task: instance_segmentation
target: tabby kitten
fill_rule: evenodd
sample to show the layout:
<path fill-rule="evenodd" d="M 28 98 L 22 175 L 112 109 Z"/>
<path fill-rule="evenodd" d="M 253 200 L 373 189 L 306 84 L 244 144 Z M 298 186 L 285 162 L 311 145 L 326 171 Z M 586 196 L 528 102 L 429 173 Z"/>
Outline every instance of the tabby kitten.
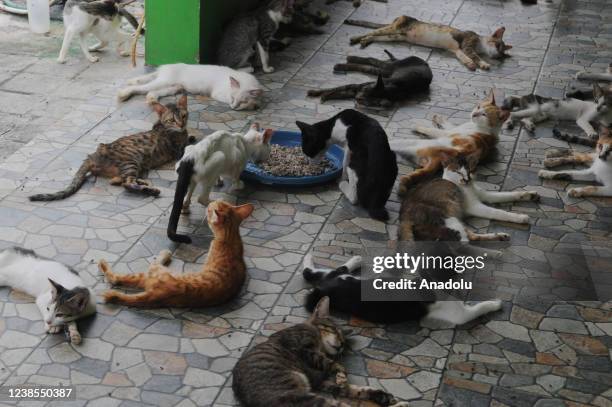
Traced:
<path fill-rule="evenodd" d="M 612 197 L 612 135 L 610 129 L 604 127 L 601 129 L 597 145 L 593 153 L 580 153 L 566 150 L 562 151 L 552 151 L 547 154 L 547 158 L 544 162 L 545 167 L 550 168 L 570 164 L 576 164 L 589 165 L 589 168 L 580 170 L 568 170 L 556 171 L 542 170 L 538 173 L 541 178 L 548 179 L 579 181 L 595 181 L 604 185 L 602 186 L 589 186 L 578 188 L 572 188 L 568 190 L 568 195 L 572 197 L 599 196 Z"/>
<path fill-rule="evenodd" d="M 252 214 L 254 207 L 250 204 L 234 206 L 222 201 L 214 201 L 208 207 L 208 224 L 214 235 L 207 258 L 201 272 L 176 275 L 163 266 L 169 264 L 171 255 L 169 251 L 165 251 L 160 254 L 159 261 L 152 264 L 147 273 L 124 275 L 114 274 L 105 259 L 99 262 L 99 269 L 106 277 L 110 284 L 136 288 L 145 290 L 136 294 L 125 294 L 115 290 L 106 291 L 103 295 L 105 302 L 121 304 L 138 307 L 188 307 L 192 308 L 213 306 L 225 303 L 238 295 L 246 277 L 246 267 L 243 256 L 243 246 L 239 229 L 241 222 Z"/>
<path fill-rule="evenodd" d="M 269 65 L 269 44 L 279 27 L 279 23 L 289 23 L 294 10 L 293 6 L 294 0 L 269 0 L 255 11 L 233 19 L 224 32 L 217 53 L 217 62 L 224 66 L 249 72 L 254 72 L 254 68 L 250 60 L 255 53 L 259 54 L 263 71 L 267 73 L 274 72 L 274 67 Z"/>
<path fill-rule="evenodd" d="M 169 162 L 180 159 L 188 142 L 195 140 L 189 136 L 186 129 L 188 116 L 187 103 L 187 98 L 184 94 L 176 104 L 169 104 L 165 106 L 156 102 L 152 106 L 159 118 L 151 130 L 120 138 L 109 144 L 100 144 L 94 154 L 90 154 L 80 167 L 69 186 L 65 189 L 56 193 L 35 195 L 28 197 L 32 201 L 49 201 L 65 199 L 78 191 L 86 180 L 89 174 L 110 178 L 111 185 L 122 185 L 127 191 L 156 196 L 160 195 L 160 190 L 153 187 L 150 181 L 140 178 L 150 169 L 157 168 Z"/>
<path fill-rule="evenodd" d="M 318 303 L 310 319 L 305 322 L 282 330 L 271 335 L 267 341 L 257 345 L 244 354 L 233 369 L 233 390 L 237 398 L 244 407 L 290 406 L 295 407 L 350 407 L 350 404 L 331 398 L 333 396 L 374 402 L 382 406 L 404 407 L 409 404 L 396 401 L 392 395 L 384 391 L 368 387 L 346 384 L 346 372 L 344 367 L 336 361 L 346 346 L 344 335 L 329 316 L 329 297 L 324 297 Z M 329 380 L 329 376 L 335 376 L 335 381 Z M 328 398 L 319 393 L 329 393 Z"/>
<path fill-rule="evenodd" d="M 372 28 L 376 28 L 372 32 L 351 38 L 351 44 L 361 44 L 362 49 L 374 42 L 404 42 L 429 47 L 446 49 L 454 53 L 458 60 L 472 70 L 479 68 L 486 70 L 490 69 L 490 64 L 480 58 L 480 53 L 497 60 L 507 56 L 506 51 L 513 47 L 504 43 L 503 36 L 505 31 L 504 27 L 499 28 L 490 36 L 482 36 L 472 31 L 465 31 L 446 25 L 420 21 L 415 18 L 403 15 L 397 18 L 389 25 L 353 20 L 346 20 L 346 24 Z"/>

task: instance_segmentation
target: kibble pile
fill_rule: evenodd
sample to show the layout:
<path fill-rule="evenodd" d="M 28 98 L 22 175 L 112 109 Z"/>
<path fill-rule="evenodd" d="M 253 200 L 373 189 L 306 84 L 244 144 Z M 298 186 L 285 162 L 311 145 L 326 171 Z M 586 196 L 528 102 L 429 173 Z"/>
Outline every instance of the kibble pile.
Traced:
<path fill-rule="evenodd" d="M 333 169 L 333 165 L 326 157 L 317 164 L 312 163 L 310 159 L 304 155 L 300 147 L 290 147 L 273 144 L 271 148 L 271 154 L 267 161 L 260 164 L 261 168 L 268 173 L 275 176 L 287 176 L 292 177 L 313 176 L 320 175 Z"/>

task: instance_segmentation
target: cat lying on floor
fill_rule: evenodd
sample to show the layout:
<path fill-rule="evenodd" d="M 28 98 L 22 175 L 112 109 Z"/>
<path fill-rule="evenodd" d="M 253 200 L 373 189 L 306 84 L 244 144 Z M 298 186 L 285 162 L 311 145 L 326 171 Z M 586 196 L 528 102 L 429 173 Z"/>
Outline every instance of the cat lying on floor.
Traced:
<path fill-rule="evenodd" d="M 156 197 L 160 194 L 160 190 L 153 187 L 150 181 L 140 178 L 150 169 L 157 168 L 169 162 L 177 160 L 182 156 L 186 145 L 196 139 L 189 136 L 186 128 L 188 119 L 187 98 L 184 94 L 176 104 L 163 105 L 155 102 L 153 108 L 158 116 L 158 120 L 153 126 L 152 130 L 122 137 L 109 144 L 100 144 L 95 153 L 89 155 L 78 170 L 69 186 L 65 189 L 56 193 L 35 195 L 28 197 L 32 201 L 50 201 L 64 199 L 76 193 L 86 180 L 89 174 L 110 178 L 111 185 L 122 185 L 127 191 Z"/>
<path fill-rule="evenodd" d="M 299 121 L 295 123 L 302 132 L 302 150 L 305 155 L 315 160 L 321 159 L 332 143 L 344 146 L 343 174 L 339 187 L 350 203 L 354 205 L 359 204 L 366 209 L 372 218 L 385 221 L 389 218 L 385 205 L 391 193 L 398 171 L 395 155 L 389 147 L 387 135 L 381 125 L 375 120 L 360 112 L 351 109 L 347 109 L 329 119 L 311 125 Z"/>
<path fill-rule="evenodd" d="M 174 200 L 167 230 L 168 237 L 175 242 L 191 243 L 191 239 L 185 235 L 176 234 L 180 213 L 189 213 L 193 193 L 198 184 L 202 184 L 202 191 L 197 201 L 204 206 L 208 205 L 210 192 L 220 178 L 230 187 L 230 191 L 242 189 L 244 185 L 240 179 L 240 175 L 246 166 L 248 160 L 258 162 L 267 160 L 271 151 L 270 141 L 273 133 L 272 129 L 261 129 L 258 123 L 254 123 L 245 135 L 223 131 L 218 131 L 208 136 L 197 144 L 187 148 L 182 158 L 176 165 L 178 177 Z"/>
<path fill-rule="evenodd" d="M 7 286 L 25 293 L 35 298 L 48 332 L 57 334 L 65 329 L 72 344 L 80 344 L 82 339 L 77 326 L 77 320 L 96 313 L 95 294 L 86 287 L 76 271 L 56 261 L 37 256 L 35 252 L 30 250 L 16 247 L 0 251 L 0 286 Z"/>
<path fill-rule="evenodd" d="M 402 42 L 429 47 L 446 49 L 454 53 L 458 60 L 471 70 L 480 69 L 488 70 L 491 65 L 480 57 L 480 53 L 497 60 L 508 56 L 505 52 L 513 47 L 503 42 L 504 27 L 499 28 L 490 36 L 482 36 L 472 31 L 465 31 L 446 25 L 420 21 L 412 17 L 403 15 L 397 18 L 390 24 L 380 24 L 355 20 L 346 20 L 345 24 L 374 28 L 373 32 L 350 38 L 351 44 L 360 44 L 362 49 L 375 42 Z"/>
<path fill-rule="evenodd" d="M 86 58 L 93 63 L 100 59 L 89 52 L 99 51 L 105 47 L 111 42 L 117 42 L 117 50 L 120 56 L 129 56 L 129 51 L 123 48 L 131 38 L 130 34 L 123 32 L 120 28 L 123 16 L 135 29 L 139 26 L 137 20 L 124 7 L 120 2 L 108 0 L 89 1 L 81 0 L 68 0 L 63 10 L 64 32 L 64 38 L 58 59 L 58 63 L 64 63 L 71 43 L 75 35 L 78 35 L 81 49 Z M 99 43 L 88 48 L 85 42 L 86 36 L 90 33 L 98 38 Z"/>
<path fill-rule="evenodd" d="M 547 158 L 544 162 L 545 168 L 552 168 L 563 165 L 572 164 L 579 164 L 588 165 L 589 168 L 581 170 L 566 170 L 558 171 L 542 170 L 538 173 L 541 178 L 574 181 L 595 181 L 604 185 L 602 186 L 589 186 L 578 188 L 572 188 L 568 190 L 568 195 L 572 197 L 602 196 L 607 197 L 612 196 L 612 135 L 610 129 L 603 127 L 600 131 L 598 142 L 593 153 L 585 153 L 573 152 L 568 150 L 560 151 L 552 151 L 547 154 Z"/>
<path fill-rule="evenodd" d="M 306 308 L 312 310 L 317 302 L 329 297 L 332 309 L 350 314 L 364 320 L 379 323 L 395 323 L 411 321 L 418 321 L 424 318 L 440 320 L 457 325 L 466 323 L 488 313 L 500 310 L 503 303 L 499 300 L 485 301 L 470 306 L 461 301 L 435 301 L 435 294 L 422 293 L 424 298 L 429 297 L 430 301 L 361 301 L 363 281 L 372 277 L 366 277 L 361 275 L 362 260 L 360 256 L 354 256 L 344 264 L 335 270 L 316 268 L 313 262 L 311 254 L 307 254 L 304 260 L 303 278 L 315 287 L 307 294 L 306 303 Z"/>
<path fill-rule="evenodd" d="M 147 94 L 146 99 L 149 104 L 156 102 L 162 97 L 182 92 L 186 92 L 210 97 L 214 100 L 228 104 L 234 110 L 255 110 L 260 107 L 263 88 L 256 78 L 251 74 L 234 70 L 225 66 L 206 65 L 168 64 L 159 67 L 155 72 L 131 79 L 127 82 L 129 86 L 120 90 L 118 94 L 118 101 L 125 101 L 135 94 Z"/>
<path fill-rule="evenodd" d="M 246 351 L 234 367 L 232 389 L 243 407 L 263 407 L 280 406 L 303 407 L 348 407 L 352 405 L 334 398 L 336 397 L 373 402 L 380 406 L 401 407 L 409 407 L 408 402 L 398 402 L 390 393 L 370 387 L 347 384 L 346 370 L 337 360 L 345 348 L 345 338 L 341 330 L 329 316 L 330 299 L 326 297 L 318 301 L 311 317 L 304 323 L 298 324 L 274 333 L 265 341 Z"/>
<path fill-rule="evenodd" d="M 251 204 L 233 206 L 223 201 L 214 201 L 208 207 L 207 222 L 214 236 L 209 249 L 206 262 L 199 273 L 183 273 L 178 275 L 171 273 L 165 266 L 171 262 L 171 252 L 163 251 L 146 273 L 122 275 L 114 273 L 104 259 L 99 262 L 99 268 L 110 284 L 141 289 L 141 293 L 127 294 L 114 290 L 106 291 L 103 295 L 105 302 L 122 304 L 137 307 L 188 307 L 193 308 L 214 306 L 228 302 L 239 294 L 246 277 L 246 267 L 243 256 L 243 247 L 239 228 L 242 221 L 250 216 L 254 208 Z"/>
<path fill-rule="evenodd" d="M 308 96 L 320 97 L 322 102 L 333 99 L 355 99 L 356 106 L 377 109 L 390 109 L 397 101 L 402 101 L 421 92 L 428 90 L 433 77 L 430 67 L 424 60 L 414 56 L 398 60 L 389 52 L 385 50 L 389 57 L 390 61 L 384 61 L 373 58 L 368 58 L 349 56 L 346 64 L 337 64 L 334 68 L 334 72 L 360 72 L 379 76 L 376 82 L 372 81 L 359 84 L 350 84 L 334 88 L 308 91 Z"/>
<path fill-rule="evenodd" d="M 582 100 L 571 98 L 565 98 L 561 100 L 546 98 L 533 94 L 521 97 L 511 96 L 504 101 L 504 108 L 510 110 L 518 108 L 519 110 L 513 111 L 510 115 L 507 127 L 512 128 L 519 119 L 528 131 L 534 132 L 536 123 L 550 119 L 557 120 L 573 120 L 585 132 L 587 136 L 596 139 L 598 134 L 591 123 L 595 122 L 607 126 L 612 125 L 612 92 L 607 92 L 596 83 L 593 84 L 594 101 Z"/>

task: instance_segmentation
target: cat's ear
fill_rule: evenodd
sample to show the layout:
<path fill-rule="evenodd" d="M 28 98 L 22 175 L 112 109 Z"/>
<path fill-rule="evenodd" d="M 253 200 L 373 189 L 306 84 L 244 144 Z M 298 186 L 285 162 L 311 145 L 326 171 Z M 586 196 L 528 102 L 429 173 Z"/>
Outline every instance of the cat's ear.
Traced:
<path fill-rule="evenodd" d="M 71 296 L 67 301 L 71 308 L 75 310 L 79 313 L 83 312 L 89 300 L 89 291 L 80 291 Z"/>
<path fill-rule="evenodd" d="M 245 204 L 240 206 L 235 206 L 233 207 L 233 211 L 243 220 L 249 217 L 253 211 L 255 207 L 251 204 Z"/>
<path fill-rule="evenodd" d="M 236 90 L 240 89 L 240 82 L 235 78 L 231 76 L 230 77 L 230 84 L 232 89 Z"/>
<path fill-rule="evenodd" d="M 498 116 L 500 123 L 504 123 L 510 117 L 511 111 L 506 109 L 500 109 L 498 113 Z"/>
<path fill-rule="evenodd" d="M 252 123 L 250 127 L 251 129 L 259 132 L 260 130 L 260 124 L 257 122 L 253 122 L 255 123 Z"/>
<path fill-rule="evenodd" d="M 513 47 L 512 45 L 504 44 L 504 50 L 506 51 L 512 49 Z"/>
<path fill-rule="evenodd" d="M 187 96 L 188 95 L 184 94 L 179 98 L 178 105 L 178 107 L 182 109 L 186 109 L 187 107 Z"/>
<path fill-rule="evenodd" d="M 319 300 L 316 306 L 310 319 L 312 321 L 318 319 L 325 318 L 329 317 L 329 305 L 330 301 L 329 297 L 325 296 Z"/>
<path fill-rule="evenodd" d="M 495 31 L 492 36 L 494 38 L 498 39 L 502 39 L 503 36 L 505 32 L 505 27 L 501 27 Z"/>
<path fill-rule="evenodd" d="M 220 225 L 224 223 L 224 217 L 217 209 L 213 209 L 210 215 L 211 216 L 210 221 L 212 224 L 216 225 Z"/>
<path fill-rule="evenodd" d="M 249 93 L 252 97 L 258 98 L 262 96 L 263 92 L 263 90 L 261 89 L 253 89 L 255 90 L 250 90 Z"/>
<path fill-rule="evenodd" d="M 151 106 L 156 113 L 161 117 L 161 115 L 167 111 L 167 108 L 162 104 L 158 102 L 153 102 Z"/>
<path fill-rule="evenodd" d="M 304 134 L 308 132 L 312 126 L 306 123 L 300 121 L 296 121 L 296 123 L 297 127 L 301 130 L 302 134 Z"/>
<path fill-rule="evenodd" d="M 49 278 L 48 279 L 52 287 L 52 298 L 57 298 L 65 289 L 62 285 Z"/>
<path fill-rule="evenodd" d="M 384 91 L 385 87 L 383 78 L 382 74 L 379 74 L 375 88 L 378 91 Z"/>
<path fill-rule="evenodd" d="M 496 106 L 496 102 L 495 98 L 494 89 L 492 88 L 488 97 L 488 101 L 494 106 Z"/>
<path fill-rule="evenodd" d="M 604 96 L 604 91 L 598 82 L 593 82 L 593 86 L 594 96 L 595 99 L 599 99 L 600 97 Z"/>
<path fill-rule="evenodd" d="M 263 144 L 270 144 L 271 139 L 274 133 L 274 130 L 270 129 L 265 129 L 263 135 Z"/>

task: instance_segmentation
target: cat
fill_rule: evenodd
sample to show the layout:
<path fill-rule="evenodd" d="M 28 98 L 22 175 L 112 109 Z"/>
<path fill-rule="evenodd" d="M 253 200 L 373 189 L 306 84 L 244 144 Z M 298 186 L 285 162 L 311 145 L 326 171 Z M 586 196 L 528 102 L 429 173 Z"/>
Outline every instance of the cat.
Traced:
<path fill-rule="evenodd" d="M 390 24 L 379 24 L 355 20 L 345 20 L 346 24 L 372 28 L 376 29 L 368 34 L 352 37 L 350 41 L 351 45 L 359 43 L 364 48 L 374 42 L 405 42 L 422 46 L 445 49 L 453 52 L 459 61 L 471 70 L 481 69 L 486 70 L 490 69 L 490 64 L 483 60 L 479 54 L 483 54 L 491 58 L 500 59 L 508 56 L 506 52 L 513 47 L 504 43 L 503 36 L 505 31 L 504 27 L 499 28 L 490 36 L 482 36 L 472 31 L 465 31 L 446 25 L 420 21 L 412 17 L 403 15 L 397 18 Z"/>
<path fill-rule="evenodd" d="M 218 131 L 210 135 L 195 145 L 187 147 L 184 156 L 176 165 L 178 176 L 176 191 L 167 231 L 168 237 L 175 242 L 191 243 L 191 239 L 187 236 L 176 233 L 180 213 L 189 213 L 192 196 L 197 184 L 202 184 L 202 191 L 198 200 L 203 205 L 208 205 L 210 191 L 220 177 L 229 183 L 230 190 L 238 190 L 243 188 L 243 183 L 240 179 L 240 175 L 246 166 L 248 161 L 260 162 L 268 159 L 271 151 L 270 141 L 274 131 L 270 129 L 262 130 L 258 123 L 254 123 L 245 135 L 223 131 Z"/>
<path fill-rule="evenodd" d="M 294 0 L 269 0 L 254 11 L 233 19 L 225 29 L 218 47 L 217 56 L 217 62 L 221 65 L 236 69 L 243 70 L 250 73 L 254 72 L 254 68 L 250 61 L 254 53 L 259 55 L 263 71 L 271 74 L 275 69 L 269 63 L 269 44 L 281 23 L 290 23 L 294 9 Z"/>
<path fill-rule="evenodd" d="M 122 304 L 137 307 L 187 307 L 192 308 L 216 306 L 228 302 L 239 294 L 246 277 L 246 267 L 243 256 L 243 247 L 239 227 L 242 221 L 249 217 L 254 208 L 251 204 L 233 206 L 223 201 L 214 201 L 208 207 L 208 224 L 213 233 L 214 237 L 211 243 L 206 262 L 199 273 L 174 274 L 164 266 L 170 263 L 171 253 L 166 250 L 159 254 L 158 260 L 151 265 L 147 273 L 122 275 L 114 273 L 106 261 L 102 259 L 98 265 L 110 284 L 141 289 L 142 292 L 135 294 L 127 294 L 114 290 L 108 290 L 103 294 L 104 302 Z"/>
<path fill-rule="evenodd" d="M 291 38 L 306 35 L 319 35 L 325 32 L 318 27 L 324 25 L 329 21 L 330 17 L 328 13 L 322 11 L 310 12 L 309 8 L 313 0 L 295 0 L 293 14 L 290 22 L 286 23 L 281 22 L 278 29 L 269 43 L 269 47 L 271 51 L 281 51 L 288 47 L 291 42 Z"/>
<path fill-rule="evenodd" d="M 34 251 L 16 247 L 0 250 L 0 286 L 7 286 L 25 293 L 35 298 L 48 333 L 59 333 L 65 328 L 72 344 L 80 344 L 82 339 L 77 327 L 77 320 L 96 313 L 95 294 L 86 287 L 76 271 L 58 262 L 38 256 Z"/>
<path fill-rule="evenodd" d="M 573 134 L 563 133 L 557 128 L 553 128 L 552 132 L 554 138 L 571 143 L 579 144 L 594 147 L 597 145 L 597 141 L 591 138 L 581 137 Z"/>
<path fill-rule="evenodd" d="M 119 101 L 125 101 L 135 94 L 147 94 L 146 99 L 148 103 L 152 103 L 164 96 L 175 94 L 181 92 L 186 92 L 208 96 L 217 101 L 227 103 L 234 110 L 255 110 L 260 107 L 263 90 L 262 86 L 254 76 L 248 73 L 236 71 L 227 67 L 212 65 L 169 64 L 161 66 L 155 72 L 128 80 L 128 86 L 120 90 L 118 94 Z"/>
<path fill-rule="evenodd" d="M 29 197 L 30 201 L 50 201 L 64 199 L 76 193 L 86 180 L 89 174 L 110 178 L 111 185 L 121 185 L 128 191 L 153 196 L 160 195 L 160 190 L 152 186 L 152 182 L 139 178 L 150 169 L 157 168 L 167 163 L 180 159 L 187 144 L 196 139 L 189 136 L 186 128 L 188 119 L 187 98 L 184 94 L 176 104 L 169 104 L 165 106 L 156 102 L 152 107 L 158 115 L 158 120 L 153 126 L 152 130 L 120 138 L 109 144 L 100 144 L 95 152 L 87 157 L 75 175 L 70 185 L 65 189 L 55 193 L 34 195 Z"/>
<path fill-rule="evenodd" d="M 413 139 L 392 140 L 391 147 L 398 155 L 415 160 L 419 164 L 420 168 L 407 175 L 401 176 L 400 188 L 404 188 L 412 184 L 417 184 L 423 178 L 428 178 L 442 169 L 440 151 L 453 150 L 457 152 L 462 152 L 466 155 L 476 154 L 479 161 L 489 156 L 493 151 L 499 139 L 499 135 L 503 123 L 508 117 L 510 112 L 497 106 L 492 90 L 490 96 L 475 107 L 471 114 L 471 121 L 458 126 L 452 127 L 447 124 L 444 119 L 436 115 L 432 118 L 436 128 L 417 127 L 414 131 L 432 138 L 428 140 Z"/>
<path fill-rule="evenodd" d="M 362 271 L 362 256 L 354 256 L 341 266 L 335 269 L 324 269 L 315 267 L 311 253 L 304 258 L 303 276 L 306 281 L 313 285 L 313 289 L 307 294 L 305 306 L 308 310 L 312 310 L 315 304 L 323 298 L 329 298 L 332 309 L 337 310 L 370 322 L 391 324 L 396 323 L 432 319 L 439 320 L 456 325 L 462 325 L 488 313 L 499 311 L 502 307 L 502 302 L 498 300 L 484 301 L 470 306 L 461 301 L 435 301 L 435 293 L 427 292 L 419 292 L 424 301 L 362 301 L 362 285 L 373 277 L 365 277 Z"/>
<path fill-rule="evenodd" d="M 343 175 L 339 187 L 350 203 L 354 205 L 359 204 L 364 207 L 372 218 L 384 221 L 389 220 L 389 215 L 385 205 L 389 197 L 398 172 L 395 154 L 391 151 L 385 131 L 377 121 L 360 112 L 351 109 L 347 109 L 328 119 L 311 125 L 297 120 L 296 124 L 302 132 L 302 150 L 305 155 L 316 160 L 321 159 L 331 144 L 337 144 L 344 147 Z"/>
<path fill-rule="evenodd" d="M 81 49 L 86 58 L 93 63 L 98 62 L 99 58 L 90 54 L 90 52 L 99 51 L 113 41 L 117 42 L 117 50 L 120 56 L 129 56 L 129 52 L 122 47 L 130 40 L 131 36 L 120 29 L 121 20 L 123 16 L 136 30 L 138 26 L 137 20 L 124 7 L 118 0 L 67 0 L 63 12 L 63 17 L 65 29 L 63 42 L 57 62 L 65 63 L 69 48 L 74 36 L 78 35 Z M 90 33 L 99 39 L 99 43 L 88 48 L 85 42 L 85 37 Z M 144 34 L 144 29 L 140 32 Z"/>
<path fill-rule="evenodd" d="M 343 0 L 345 1 L 352 2 L 353 6 L 357 8 L 358 7 L 359 7 L 363 4 L 364 0 Z M 335 3 L 342 0 L 326 0 L 325 4 L 327 4 L 327 5 Z M 388 3 L 388 0 L 370 0 L 373 1 L 381 3 Z"/>
<path fill-rule="evenodd" d="M 504 203 L 518 201 L 538 201 L 540 196 L 534 191 L 490 191 L 480 188 L 472 178 L 479 161 L 478 154 L 465 155 L 450 149 L 438 152 L 444 169 L 442 178 L 437 178 L 410 185 L 401 185 L 400 233 L 399 238 L 403 241 L 421 240 L 436 241 L 449 241 L 458 240 L 462 242 L 476 241 L 509 240 L 509 235 L 505 233 L 494 233 L 478 234 L 471 231 L 461 222 L 464 218 L 470 216 L 501 221 L 525 224 L 529 223 L 529 215 L 514 213 L 485 205 L 485 203 Z M 454 231 L 458 238 L 451 238 Z"/>
<path fill-rule="evenodd" d="M 337 64 L 334 68 L 334 72 L 362 72 L 379 76 L 377 81 L 358 84 L 351 84 L 329 89 L 313 90 L 308 91 L 308 96 L 320 96 L 322 101 L 333 99 L 355 99 L 356 106 L 377 109 L 387 109 L 393 107 L 395 102 L 404 100 L 417 93 L 428 90 L 433 77 L 432 71 L 427 63 L 420 58 L 413 56 L 398 60 L 388 51 L 384 50 L 391 60 L 384 61 L 373 58 L 368 58 L 349 56 L 346 64 Z"/>
<path fill-rule="evenodd" d="M 306 322 L 289 327 L 274 333 L 264 342 L 256 345 L 241 356 L 233 370 L 232 388 L 236 397 L 243 407 L 289 406 L 296 407 L 349 407 L 353 404 L 334 399 L 338 397 L 373 402 L 381 406 L 408 407 L 408 403 L 398 401 L 390 394 L 382 390 L 364 386 L 358 386 L 346 383 L 346 370 L 337 360 L 346 346 L 346 340 L 342 331 L 329 316 L 329 297 L 320 299 L 311 316 Z"/>
<path fill-rule="evenodd" d="M 575 198 L 591 196 L 595 196 L 612 197 L 612 135 L 610 129 L 604 127 L 601 128 L 597 145 L 593 153 L 585 153 L 573 152 L 568 150 L 562 151 L 552 151 L 547 154 L 547 158 L 544 162 L 545 168 L 553 168 L 561 165 L 574 164 L 579 164 L 588 165 L 589 168 L 581 170 L 568 170 L 556 171 L 542 170 L 538 173 L 541 178 L 548 179 L 579 181 L 595 181 L 604 185 L 602 186 L 589 186 L 577 188 L 572 188 L 568 190 L 568 195 Z"/>
<path fill-rule="evenodd" d="M 534 132 L 536 123 L 549 119 L 562 120 L 573 120 L 585 132 L 587 136 L 596 139 L 598 134 L 590 122 L 598 122 L 606 126 L 612 125 L 612 92 L 606 92 L 597 83 L 593 83 L 594 101 L 586 101 L 573 98 L 567 98 L 560 100 L 545 98 L 534 94 L 521 97 L 511 96 L 504 101 L 504 108 L 510 110 L 517 108 L 521 109 L 511 112 L 507 127 L 512 128 L 516 122 L 520 121 L 529 132 Z"/>

